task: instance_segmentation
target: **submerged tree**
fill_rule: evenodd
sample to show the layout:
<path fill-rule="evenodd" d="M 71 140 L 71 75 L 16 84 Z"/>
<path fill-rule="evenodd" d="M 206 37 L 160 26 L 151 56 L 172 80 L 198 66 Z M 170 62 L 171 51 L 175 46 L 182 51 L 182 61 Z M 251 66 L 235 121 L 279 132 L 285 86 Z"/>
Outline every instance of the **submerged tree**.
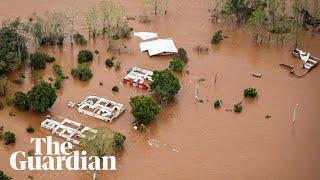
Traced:
<path fill-rule="evenodd" d="M 159 71 L 154 71 L 152 77 L 153 81 L 151 82 L 150 83 L 150 91 L 155 93 L 158 97 L 162 105 L 166 105 L 173 100 L 175 96 L 181 88 L 180 83 L 178 78 L 174 76 L 170 70 L 166 69 L 167 70 Z"/>
<path fill-rule="evenodd" d="M 1 76 L 0 79 L 0 96 L 2 96 L 2 97 L 6 96 L 8 89 L 8 84 L 9 86 L 8 81 L 6 76 Z"/>
<path fill-rule="evenodd" d="M 253 12 L 249 19 L 248 28 L 250 32 L 254 35 L 256 42 L 262 42 L 264 33 L 263 32 L 265 28 L 265 26 L 264 28 L 266 18 L 264 13 L 262 9 L 260 8 L 259 8 Z"/>
<path fill-rule="evenodd" d="M 301 6 L 301 4 L 299 0 L 294 0 L 292 5 L 293 15 L 292 24 L 291 26 L 292 30 L 292 34 L 295 48 L 297 48 L 299 46 L 302 36 L 302 32 L 303 24 L 302 20 L 303 20 L 302 14 L 300 13 L 302 9 Z"/>
<path fill-rule="evenodd" d="M 134 119 L 133 124 L 136 125 L 145 125 L 151 122 L 159 112 L 159 108 L 157 104 L 153 101 L 151 97 L 145 96 L 135 96 L 137 97 L 132 97 L 130 98 L 131 114 L 133 115 Z"/>
<path fill-rule="evenodd" d="M 30 103 L 30 108 L 31 108 L 39 112 L 44 112 L 48 109 L 51 108 L 56 100 L 57 96 L 54 88 L 49 84 L 45 82 L 40 82 L 42 83 L 37 84 L 28 92 L 27 97 L 28 95 L 28 100 Z"/>
<path fill-rule="evenodd" d="M 24 93 L 20 91 L 19 91 L 15 93 L 15 97 L 12 101 L 12 102 L 17 109 L 21 111 L 28 111 L 30 107 L 30 102 L 28 98 L 27 94 Z"/>

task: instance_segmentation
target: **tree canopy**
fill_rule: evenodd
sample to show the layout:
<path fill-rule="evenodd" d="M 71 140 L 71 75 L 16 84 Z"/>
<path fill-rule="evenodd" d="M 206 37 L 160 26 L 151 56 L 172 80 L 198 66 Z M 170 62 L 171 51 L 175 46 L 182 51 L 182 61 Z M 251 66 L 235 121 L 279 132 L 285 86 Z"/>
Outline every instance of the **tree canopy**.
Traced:
<path fill-rule="evenodd" d="M 27 94 L 24 93 L 20 91 L 15 93 L 15 98 L 13 99 L 13 103 L 17 109 L 19 109 L 21 111 L 28 111 L 30 107 L 30 102 L 28 98 Z"/>
<path fill-rule="evenodd" d="M 154 81 L 150 82 L 150 90 L 151 92 L 155 92 L 159 99 L 161 104 L 164 105 L 165 105 L 173 100 L 175 96 L 181 88 L 180 83 L 178 78 L 174 76 L 170 70 L 166 69 L 167 70 L 158 71 L 154 71 L 153 74 L 152 78 L 153 80 Z"/>
<path fill-rule="evenodd" d="M 73 68 L 71 71 L 72 76 L 76 79 L 83 80 L 81 81 L 86 81 L 92 78 L 93 75 L 90 69 L 86 63 L 79 64 L 77 68 Z"/>
<path fill-rule="evenodd" d="M 133 115 L 134 119 L 133 124 L 137 125 L 141 125 L 141 124 L 145 125 L 152 121 L 159 112 L 159 108 L 157 104 L 153 101 L 151 97 L 145 96 L 136 96 L 130 98 L 131 114 Z"/>
<path fill-rule="evenodd" d="M 28 100 L 30 103 L 30 107 L 35 110 L 41 112 L 43 112 L 52 107 L 57 97 L 55 90 L 51 85 L 45 82 L 40 82 L 40 83 L 35 85 L 28 93 L 27 96 L 28 96 Z"/>

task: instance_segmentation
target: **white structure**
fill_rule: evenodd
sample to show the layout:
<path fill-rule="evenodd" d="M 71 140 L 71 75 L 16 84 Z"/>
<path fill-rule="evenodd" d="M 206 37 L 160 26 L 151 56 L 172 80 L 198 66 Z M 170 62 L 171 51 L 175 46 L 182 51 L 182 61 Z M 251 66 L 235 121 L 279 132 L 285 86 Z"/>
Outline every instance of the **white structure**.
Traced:
<path fill-rule="evenodd" d="M 141 52 L 148 51 L 149 55 L 149 56 L 160 55 L 168 55 L 177 53 L 178 51 L 172 39 L 156 39 L 158 40 L 149 41 L 140 43 L 140 46 Z"/>
<path fill-rule="evenodd" d="M 158 37 L 157 33 L 149 32 L 135 32 L 134 35 L 135 36 L 139 37 L 143 40 L 148 40 L 153 39 Z"/>
<path fill-rule="evenodd" d="M 146 80 L 149 81 L 153 81 L 152 78 L 153 72 L 148 70 L 143 69 L 136 67 L 132 67 L 134 68 L 129 69 L 126 76 L 124 77 L 123 82 L 124 83 L 128 83 L 133 86 L 136 87 L 147 90 L 148 88 L 148 86 L 144 84 L 145 79 Z"/>
<path fill-rule="evenodd" d="M 298 57 L 304 62 L 303 67 L 304 68 L 309 70 L 310 69 L 311 69 L 317 65 L 319 60 L 320 60 L 319 58 L 314 57 L 310 55 L 310 53 L 305 52 L 299 49 L 295 49 L 292 53 L 294 56 Z"/>
<path fill-rule="evenodd" d="M 50 116 L 46 116 L 44 120 L 42 121 L 41 126 L 43 128 L 45 128 L 51 131 L 53 133 L 51 134 L 56 134 L 61 137 L 65 138 L 67 141 L 75 144 L 79 144 L 81 138 L 85 138 L 86 137 L 84 134 L 85 131 L 88 131 L 95 134 L 96 132 L 97 134 L 97 130 L 87 127 L 84 126 L 80 123 L 69 119 L 65 119 L 60 123 L 50 118 Z"/>
<path fill-rule="evenodd" d="M 120 115 L 125 110 L 125 106 L 122 104 L 103 98 L 96 96 L 92 95 L 94 96 L 88 96 L 85 100 L 78 104 L 78 112 L 81 113 L 85 114 L 92 117 L 102 120 L 112 122 L 112 120 Z"/>

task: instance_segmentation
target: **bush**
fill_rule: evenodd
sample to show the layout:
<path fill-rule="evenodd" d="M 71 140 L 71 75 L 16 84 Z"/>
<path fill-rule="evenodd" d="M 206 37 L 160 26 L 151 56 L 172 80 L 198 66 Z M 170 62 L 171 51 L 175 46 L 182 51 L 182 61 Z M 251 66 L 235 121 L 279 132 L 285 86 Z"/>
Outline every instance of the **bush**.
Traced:
<path fill-rule="evenodd" d="M 212 37 L 212 42 L 211 40 L 212 44 L 219 44 L 223 37 L 222 34 L 222 30 L 219 30 L 215 32 Z"/>
<path fill-rule="evenodd" d="M 27 97 L 28 95 L 28 100 L 30 103 L 30 107 L 35 110 L 39 112 L 44 112 L 48 109 L 51 108 L 56 100 L 57 96 L 54 88 L 49 84 L 45 82 L 40 82 L 42 83 L 37 84 L 28 92 Z"/>
<path fill-rule="evenodd" d="M 220 108 L 222 106 L 222 102 L 221 99 L 218 98 L 214 103 L 214 108 Z"/>
<path fill-rule="evenodd" d="M 113 143 L 113 148 L 116 150 L 120 150 L 123 146 L 124 143 L 126 139 L 126 138 L 127 137 L 122 134 L 118 132 L 117 132 L 115 133 L 114 134 L 113 141 L 112 145 Z"/>
<path fill-rule="evenodd" d="M 121 62 L 120 61 L 116 61 L 115 66 L 115 71 L 116 71 L 120 70 L 121 66 Z"/>
<path fill-rule="evenodd" d="M 148 84 L 150 84 L 150 90 L 151 92 L 155 92 L 159 99 L 161 104 L 164 105 L 165 105 L 174 99 L 175 96 L 181 88 L 180 83 L 178 78 L 174 76 L 170 70 L 166 69 L 167 70 L 159 71 L 155 71 L 154 70 L 152 78 L 154 80 Z"/>
<path fill-rule="evenodd" d="M 243 105 L 242 107 L 242 102 L 240 102 L 234 105 L 234 112 L 240 113 L 241 111 L 242 113 Z"/>
<path fill-rule="evenodd" d="M 93 75 L 90 69 L 86 63 L 82 64 L 79 64 L 77 68 L 73 68 L 71 71 L 72 76 L 76 79 L 84 81 L 91 79 Z"/>
<path fill-rule="evenodd" d="M 175 56 L 185 63 L 188 62 L 189 58 L 188 60 L 187 51 L 183 48 L 179 48 L 178 51 L 177 55 Z"/>
<path fill-rule="evenodd" d="M 56 64 L 54 64 L 53 67 L 54 73 L 57 75 L 63 75 L 62 69 L 60 65 Z"/>
<path fill-rule="evenodd" d="M 183 62 L 178 58 L 175 58 L 170 61 L 169 69 L 173 71 L 182 72 L 184 68 Z"/>
<path fill-rule="evenodd" d="M 151 97 L 145 96 L 136 96 L 130 98 L 131 114 L 133 115 L 134 119 L 133 124 L 135 125 L 139 125 L 143 124 L 145 125 L 152 121 L 159 112 L 159 108 L 157 104 L 153 101 Z"/>
<path fill-rule="evenodd" d="M 84 36 L 79 33 L 77 33 L 73 35 L 73 39 L 76 44 L 84 45 L 87 44 L 87 41 Z"/>
<path fill-rule="evenodd" d="M 114 64 L 112 60 L 111 59 L 107 59 L 105 62 L 106 66 L 110 68 L 113 67 Z"/>
<path fill-rule="evenodd" d="M 59 75 L 58 75 L 55 80 L 54 85 L 55 89 L 60 89 L 62 87 L 63 83 L 63 82 L 65 79 L 63 76 Z"/>
<path fill-rule="evenodd" d="M 34 131 L 35 131 L 33 127 L 30 126 L 26 128 L 26 131 L 29 133 L 34 133 Z"/>
<path fill-rule="evenodd" d="M 247 97 L 255 98 L 258 94 L 255 88 L 248 88 L 244 90 L 244 96 Z"/>
<path fill-rule="evenodd" d="M 78 58 L 78 62 L 81 63 L 88 62 L 93 60 L 93 55 L 91 51 L 87 50 L 82 50 L 80 51 L 79 52 L 77 58 Z"/>
<path fill-rule="evenodd" d="M 7 145 L 15 143 L 16 138 L 14 133 L 13 133 L 9 131 L 8 131 L 4 133 L 3 138 L 6 146 Z"/>
<path fill-rule="evenodd" d="M 119 87 L 117 86 L 113 86 L 112 89 L 113 92 L 119 92 Z"/>
<path fill-rule="evenodd" d="M 20 110 L 21 111 L 28 111 L 30 107 L 30 102 L 28 98 L 27 94 L 24 93 L 19 91 L 15 93 L 15 97 L 12 101 L 12 102 L 16 108 Z"/>
<path fill-rule="evenodd" d="M 30 55 L 30 63 L 31 67 L 35 68 L 36 69 L 45 69 L 46 67 L 46 62 L 51 62 L 55 61 L 55 58 L 48 55 L 48 54 L 40 52 L 36 52 Z"/>
<path fill-rule="evenodd" d="M 4 173 L 4 172 L 0 170 L 0 180 L 9 180 L 13 178 L 10 177 L 5 174 Z"/>

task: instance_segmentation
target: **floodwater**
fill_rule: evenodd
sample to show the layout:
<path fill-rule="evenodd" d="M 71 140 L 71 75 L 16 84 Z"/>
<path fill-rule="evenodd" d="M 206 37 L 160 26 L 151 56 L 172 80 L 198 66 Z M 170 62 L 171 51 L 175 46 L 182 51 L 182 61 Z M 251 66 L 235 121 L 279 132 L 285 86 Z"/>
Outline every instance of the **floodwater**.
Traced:
<path fill-rule="evenodd" d="M 53 107 L 48 113 L 59 119 L 68 118 L 78 121 L 89 127 L 105 126 L 125 134 L 127 139 L 123 153 L 117 159 L 117 171 L 99 173 L 100 179 L 156 179 L 173 179 L 268 180 L 299 179 L 320 180 L 319 168 L 320 164 L 320 115 L 318 103 L 320 102 L 319 66 L 302 79 L 291 77 L 288 71 L 279 67 L 279 63 L 286 63 L 299 69 L 302 65 L 299 60 L 291 56 L 292 43 L 256 45 L 243 28 L 226 27 L 221 24 L 210 24 L 207 10 L 209 6 L 208 0 L 175 0 L 167 16 L 154 17 L 154 22 L 146 25 L 138 22 L 138 17 L 141 12 L 141 3 L 137 0 L 118 0 L 136 20 L 130 21 L 135 31 L 148 31 L 157 32 L 163 38 L 173 38 L 178 47 L 184 47 L 188 52 L 190 60 L 186 66 L 190 74 L 177 75 L 181 82 L 182 87 L 174 102 L 167 107 L 163 108 L 146 133 L 136 132 L 131 125 L 132 118 L 130 114 L 129 97 L 149 93 L 122 84 L 122 79 L 127 69 L 133 66 L 154 70 L 167 68 L 171 57 L 155 57 L 149 58 L 147 54 L 139 52 L 139 39 L 135 37 L 125 43 L 131 51 L 116 58 L 122 63 L 121 71 L 116 72 L 105 67 L 104 60 L 113 55 L 106 53 L 106 42 L 100 39 L 92 41 L 85 47 L 71 47 L 67 44 L 64 48 L 52 47 L 42 49 L 57 58 L 56 63 L 61 64 L 65 74 L 71 77 L 64 82 L 64 87 L 57 91 L 58 99 Z M 17 140 L 14 146 L 0 146 L 0 169 L 16 179 L 26 179 L 29 174 L 36 179 L 91 179 L 93 173 L 84 171 L 77 172 L 71 171 L 15 171 L 9 167 L 9 155 L 15 151 L 27 151 L 33 148 L 29 141 L 31 137 L 43 137 L 50 135 L 49 131 L 40 128 L 40 123 L 46 114 L 37 114 L 33 112 L 20 112 L 13 108 L 7 107 L 0 112 L 0 123 L 5 129 L 16 133 Z M 106 97 L 126 105 L 127 109 L 120 117 L 110 124 L 85 116 L 79 116 L 74 108 L 67 108 L 67 101 L 72 100 L 78 102 L 86 96 L 92 94 Z M 19 16 L 25 17 L 34 12 L 41 13 L 53 9 L 62 10 L 67 6 L 77 4 L 83 13 L 86 8 L 96 0 L 91 0 L 74 2 L 66 0 L 12 0 L 0 2 L 0 19 Z M 101 52 L 90 65 L 94 75 L 90 82 L 80 82 L 72 78 L 70 74 L 71 68 L 77 65 L 76 56 L 79 49 L 97 50 Z M 320 35 L 305 34 L 301 49 L 309 51 L 314 55 L 320 57 Z M 19 90 L 26 91 L 33 87 L 29 67 L 23 69 L 27 77 L 24 85 L 10 84 L 9 97 Z M 212 32 L 222 28 L 229 38 L 224 39 L 220 45 L 212 46 L 210 40 Z M 254 100 L 243 99 L 243 88 L 256 87 L 260 96 Z M 199 55 L 192 49 L 199 44 L 206 45 L 210 49 L 208 54 Z M 244 108 L 241 114 L 226 111 L 239 101 L 243 102 Z M 45 71 L 39 71 L 46 80 L 53 76 L 51 63 Z M 220 110 L 213 109 L 213 101 L 218 97 L 222 99 L 223 105 Z M 25 128 L 30 125 L 36 128 L 36 132 L 30 135 L 26 133 Z M 197 89 L 204 103 L 195 103 L 195 93 Z M 295 126 L 292 123 L 293 109 L 298 104 Z M 113 94 L 111 89 L 114 84 L 120 87 L 120 93 Z M 262 73 L 263 77 L 259 79 L 251 76 L 252 71 Z M 13 73 L 9 78 L 13 80 L 18 73 Z M 8 112 L 13 112 L 17 115 L 11 118 Z M 272 115 L 271 119 L 264 119 L 267 114 Z M 55 140 L 63 141 L 55 136 Z M 98 83 L 103 81 L 103 87 Z M 205 81 L 199 82 L 202 77 Z"/>

